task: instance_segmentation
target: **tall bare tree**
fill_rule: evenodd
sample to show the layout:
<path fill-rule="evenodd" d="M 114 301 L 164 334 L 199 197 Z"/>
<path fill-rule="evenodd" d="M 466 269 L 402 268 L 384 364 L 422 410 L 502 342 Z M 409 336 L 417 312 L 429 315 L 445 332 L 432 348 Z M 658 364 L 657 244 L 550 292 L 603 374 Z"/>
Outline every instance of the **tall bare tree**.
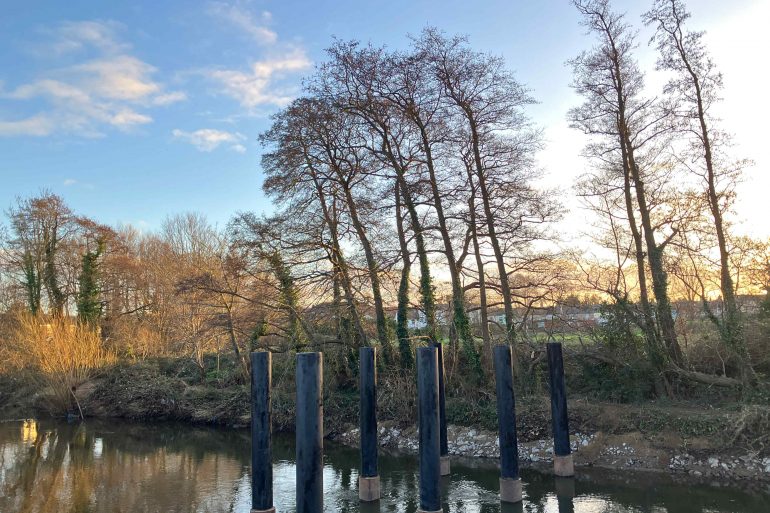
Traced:
<path fill-rule="evenodd" d="M 421 304 L 426 316 L 428 336 L 431 340 L 437 340 L 436 305 L 428 255 L 428 248 L 415 190 L 420 172 L 420 141 L 416 138 L 409 121 L 394 113 L 392 106 L 379 92 L 384 88 L 380 83 L 383 79 L 378 68 L 383 61 L 383 50 L 369 47 L 363 48 L 356 42 L 339 43 L 327 50 L 331 60 L 321 68 L 321 72 L 312 90 L 322 97 L 326 98 L 338 108 L 360 119 L 366 126 L 371 134 L 367 148 L 392 170 L 393 178 L 398 182 L 399 192 L 409 219 L 420 269 L 420 289 Z"/>
<path fill-rule="evenodd" d="M 57 316 L 64 315 L 69 293 L 62 277 L 62 246 L 73 234 L 76 228 L 75 219 L 70 209 L 60 196 L 44 191 L 41 195 L 26 199 L 19 198 L 16 205 L 8 211 L 13 235 L 10 244 L 14 251 L 17 266 L 27 293 L 30 311 L 35 314 L 43 310 L 42 291 L 46 292 L 50 314 Z"/>
<path fill-rule="evenodd" d="M 704 186 L 704 193 L 712 219 L 719 254 L 720 282 L 724 311 L 721 319 L 712 313 L 708 316 L 715 323 L 726 346 L 740 358 L 744 382 L 756 380 L 746 346 L 740 312 L 736 302 L 734 285 L 730 267 L 730 257 L 724 215 L 732 201 L 735 182 L 741 170 L 741 163 L 729 162 L 724 154 L 728 138 L 718 127 L 718 122 L 713 113 L 713 108 L 719 101 L 723 83 L 722 78 L 710 56 L 703 40 L 704 32 L 689 31 L 684 25 L 691 16 L 682 0 L 656 0 L 652 9 L 643 15 L 644 22 L 655 27 L 654 41 L 660 54 L 657 64 L 658 69 L 672 72 L 673 76 L 664 89 L 672 100 L 671 113 L 686 145 L 682 153 L 678 147 L 675 151 L 681 163 L 701 179 Z M 704 298 L 704 307 L 708 309 L 708 301 Z"/>
<path fill-rule="evenodd" d="M 426 29 L 416 43 L 418 49 L 426 55 L 432 73 L 440 85 L 446 103 L 456 114 L 459 133 L 466 134 L 471 150 L 474 175 L 484 214 L 486 236 L 493 250 L 498 273 L 505 314 L 507 341 L 515 348 L 514 306 L 503 247 L 498 234 L 500 212 L 496 212 L 493 198 L 495 193 L 490 184 L 490 166 L 487 157 L 492 153 L 497 153 L 501 145 L 512 149 L 517 145 L 521 155 L 526 155 L 537 147 L 538 133 L 532 130 L 530 122 L 522 109 L 534 101 L 527 90 L 517 81 L 505 67 L 502 59 L 473 51 L 469 48 L 465 39 L 460 37 L 447 38 L 435 29 Z M 517 153 L 511 150 L 509 157 Z"/>
<path fill-rule="evenodd" d="M 384 77 L 375 83 L 383 88 L 377 92 L 405 118 L 415 128 L 421 151 L 421 159 L 426 169 L 431 196 L 429 202 L 434 209 L 452 289 L 452 317 L 454 329 L 462 342 L 466 358 L 481 376 L 480 360 L 474 342 L 466 309 L 458 262 L 453 244 L 446 208 L 446 191 L 441 190 L 443 185 L 451 182 L 446 169 L 439 176 L 441 163 L 438 155 L 450 140 L 450 130 L 445 117 L 441 85 L 430 75 L 423 72 L 430 67 L 429 56 L 424 53 L 412 54 L 394 54 L 384 60 L 379 68 Z M 442 164 L 448 165 L 445 158 Z"/>
<path fill-rule="evenodd" d="M 263 144 L 272 144 L 272 150 L 263 156 L 263 167 L 267 176 L 263 189 L 275 198 L 287 200 L 304 208 L 310 203 L 315 205 L 322 218 L 329 236 L 330 249 L 329 256 L 335 276 L 339 281 L 356 331 L 358 344 L 368 345 L 367 337 L 357 303 L 348 262 L 343 251 L 338 204 L 339 199 L 334 190 L 335 186 L 331 177 L 334 173 L 328 166 L 328 146 L 324 147 L 325 141 L 317 138 L 312 125 L 316 119 L 315 100 L 304 98 L 295 101 L 290 107 L 275 116 L 273 126 L 260 138 Z"/>
<path fill-rule="evenodd" d="M 668 128 L 664 122 L 665 114 L 656 104 L 655 100 L 643 97 L 644 77 L 634 58 L 635 34 L 622 15 L 612 11 L 608 0 L 580 0 L 573 2 L 582 17 L 582 23 L 598 41 L 598 45 L 590 51 L 586 51 L 571 61 L 574 76 L 573 87 L 585 100 L 582 105 L 571 110 L 569 117 L 574 126 L 600 139 L 600 144 L 588 147 L 588 151 L 600 160 L 611 152 L 622 171 L 629 227 L 634 236 L 638 265 L 641 261 L 640 238 L 644 241 L 645 258 L 649 266 L 656 305 L 656 319 L 667 349 L 667 357 L 678 366 L 682 366 L 682 355 L 677 338 L 668 287 L 668 279 L 664 264 L 664 250 L 674 234 L 670 233 L 660 242 L 656 233 L 660 227 L 654 222 L 653 208 L 645 186 L 650 174 L 656 170 L 655 145 Z M 640 286 L 644 280 L 640 266 L 639 276 Z M 640 223 L 637 227 L 634 211 L 638 214 Z M 643 304 L 643 311 L 649 310 Z"/>

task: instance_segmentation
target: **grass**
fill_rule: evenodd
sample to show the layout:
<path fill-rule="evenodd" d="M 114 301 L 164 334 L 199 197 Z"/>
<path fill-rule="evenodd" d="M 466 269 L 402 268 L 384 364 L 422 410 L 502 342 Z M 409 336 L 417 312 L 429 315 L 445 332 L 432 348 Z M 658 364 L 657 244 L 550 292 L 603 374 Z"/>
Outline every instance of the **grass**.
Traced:
<path fill-rule="evenodd" d="M 80 409 L 74 392 L 82 385 L 90 380 L 102 369 L 115 361 L 115 356 L 105 349 L 98 331 L 89 325 L 83 324 L 60 318 L 46 319 L 22 313 L 19 318 L 13 342 L 9 348 L 10 361 L 6 365 L 31 371 L 29 374 L 36 383 L 38 390 L 43 390 L 52 411 L 58 413 L 71 410 L 76 406 Z"/>

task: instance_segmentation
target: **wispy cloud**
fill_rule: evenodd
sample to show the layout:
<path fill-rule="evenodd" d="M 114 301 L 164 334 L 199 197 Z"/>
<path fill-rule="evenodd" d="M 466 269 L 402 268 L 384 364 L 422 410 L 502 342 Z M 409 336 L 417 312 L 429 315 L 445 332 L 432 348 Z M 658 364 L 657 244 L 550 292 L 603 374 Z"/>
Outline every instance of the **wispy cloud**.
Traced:
<path fill-rule="evenodd" d="M 158 69 L 127 52 L 130 46 L 117 38 L 116 32 L 119 26 L 113 22 L 88 21 L 84 22 L 65 22 L 50 32 L 54 40 L 48 43 L 53 54 L 70 53 L 88 49 L 98 56 L 67 67 L 46 71 L 43 77 L 6 91 L 0 87 L 0 99 L 43 102 L 46 107 L 30 117 L 14 120 L 0 120 L 0 135 L 10 136 L 17 135 L 44 136 L 58 132 L 88 137 L 101 136 L 105 127 L 127 130 L 153 121 L 148 113 L 138 111 L 153 106 L 161 106 L 186 99 L 183 91 L 168 91 L 163 84 L 154 79 Z"/>
<path fill-rule="evenodd" d="M 267 26 L 272 22 L 271 12 L 263 11 L 257 14 L 250 9 L 250 2 L 237 1 L 233 3 L 221 2 L 212 2 L 209 6 L 208 12 L 215 18 L 222 20 L 235 27 L 241 30 L 247 35 L 261 45 L 270 45 L 276 43 L 278 38 L 277 34 Z"/>
<path fill-rule="evenodd" d="M 224 93 L 235 99 L 244 107 L 250 109 L 264 105 L 284 106 L 292 100 L 296 93 L 296 86 L 292 87 L 282 86 L 280 81 L 287 76 L 308 69 L 312 64 L 302 48 L 295 48 L 284 55 L 253 62 L 248 71 L 238 70 L 209 70 L 205 72 L 207 77 L 221 86 Z"/>
<path fill-rule="evenodd" d="M 130 50 L 130 45 L 120 40 L 117 33 L 124 28 L 122 24 L 109 20 L 84 20 L 82 21 L 65 21 L 54 26 L 41 29 L 42 34 L 48 37 L 48 41 L 42 44 L 33 45 L 32 48 L 35 53 L 47 55 L 53 54 L 57 56 L 79 52 L 95 48 L 104 53 L 114 54 Z"/>
<path fill-rule="evenodd" d="M 95 190 L 96 186 L 91 183 L 83 182 L 74 178 L 66 178 L 62 183 L 63 187 L 74 188 L 85 189 L 90 191 Z"/>
<path fill-rule="evenodd" d="M 33 136 L 45 136 L 51 133 L 54 129 L 54 125 L 51 119 L 44 115 L 40 114 L 22 119 L 9 121 L 0 120 L 0 136 L 30 135 Z"/>
<path fill-rule="evenodd" d="M 243 154 L 247 148 L 241 143 L 246 139 L 244 135 L 238 132 L 231 132 L 208 128 L 204 128 L 189 132 L 178 129 L 173 129 L 172 134 L 175 139 L 183 141 L 193 145 L 200 151 L 205 152 L 210 152 L 222 145 L 226 145 L 229 149 Z"/>
<path fill-rule="evenodd" d="M 210 3 L 207 13 L 216 19 L 226 22 L 229 28 L 235 27 L 262 46 L 267 48 L 266 57 L 252 61 L 246 69 L 210 69 L 203 72 L 204 76 L 217 85 L 218 90 L 238 101 L 241 106 L 247 108 L 249 116 L 257 113 L 255 108 L 265 106 L 284 106 L 295 97 L 298 89 L 294 83 L 286 84 L 287 78 L 309 68 L 312 64 L 303 48 L 294 44 L 281 43 L 276 32 L 268 27 L 272 22 L 271 12 L 256 9 L 252 0 L 236 0 L 228 1 L 219 0 Z"/>

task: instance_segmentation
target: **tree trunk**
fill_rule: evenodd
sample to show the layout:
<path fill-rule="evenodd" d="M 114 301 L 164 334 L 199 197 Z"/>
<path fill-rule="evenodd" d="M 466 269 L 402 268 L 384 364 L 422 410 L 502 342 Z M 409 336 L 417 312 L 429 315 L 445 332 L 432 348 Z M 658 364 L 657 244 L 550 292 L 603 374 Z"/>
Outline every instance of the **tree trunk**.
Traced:
<path fill-rule="evenodd" d="M 663 266 L 663 248 L 656 243 L 644 185 L 634 154 L 634 148 L 629 132 L 625 100 L 626 93 L 622 75 L 618 52 L 611 34 L 607 34 L 613 46 L 612 64 L 614 69 L 615 84 L 618 107 L 618 129 L 621 140 L 621 148 L 625 148 L 626 165 L 635 190 L 637 203 L 641 219 L 642 231 L 646 245 L 648 260 L 652 278 L 653 290 L 657 305 L 658 323 L 661 328 L 662 336 L 672 362 L 681 367 L 682 363 L 682 354 L 677 339 L 668 292 L 667 275 Z"/>
<path fill-rule="evenodd" d="M 64 313 L 64 308 L 65 298 L 58 282 L 58 273 L 56 267 L 56 255 L 58 250 L 57 229 L 55 226 L 51 233 L 47 235 L 44 248 L 44 257 L 43 280 L 47 290 L 50 303 L 51 315 L 55 317 L 62 317 Z"/>
<path fill-rule="evenodd" d="M 503 254 L 496 233 L 493 216 L 480 150 L 480 142 L 476 122 L 472 111 L 467 106 L 463 106 L 471 131 L 471 138 L 474 160 L 482 201 L 489 239 L 493 249 L 497 265 L 505 312 L 506 330 L 506 338 L 513 351 L 515 369 L 518 361 L 517 355 L 512 297 Z"/>
<path fill-rule="evenodd" d="M 428 337 L 433 341 L 437 341 L 438 330 L 437 332 L 435 309 L 435 300 L 426 247 L 418 214 L 405 177 L 406 171 L 396 157 L 392 150 L 386 128 L 382 127 L 381 133 L 383 149 L 395 172 L 401 196 L 410 218 L 410 223 L 414 234 L 420 269 L 420 282 L 421 300 L 427 321 Z"/>
<path fill-rule="evenodd" d="M 349 273 L 346 261 L 342 252 L 338 233 L 336 216 L 331 213 L 325 197 L 324 192 L 314 172 L 313 177 L 324 217 L 330 231 L 332 247 L 332 265 L 338 269 L 340 281 L 342 288 L 358 337 L 356 341 L 356 345 L 368 345 L 367 337 L 356 305 Z"/>
<path fill-rule="evenodd" d="M 38 270 L 40 265 L 36 266 L 32 256 L 29 252 L 25 252 L 23 259 L 24 285 L 26 290 L 28 299 L 30 312 L 33 316 L 37 316 L 40 311 L 41 305 L 41 300 L 42 286 Z"/>
<path fill-rule="evenodd" d="M 464 296 L 457 264 L 445 216 L 434 165 L 430 143 L 425 126 L 418 117 L 414 116 L 413 118 L 420 131 L 426 159 L 426 165 L 429 172 L 430 181 L 439 228 L 443 241 L 447 264 L 450 275 L 452 290 L 452 309 L 454 326 L 457 334 L 461 340 L 466 358 L 479 379 L 483 378 L 483 371 L 473 338 L 468 317 L 464 303 Z"/>
<path fill-rule="evenodd" d="M 467 174 L 470 191 L 469 202 L 470 227 L 475 259 L 477 268 L 479 292 L 481 333 L 484 346 L 484 352 L 488 363 L 492 361 L 492 347 L 489 327 L 486 288 L 484 269 L 484 265 L 480 249 L 480 244 L 478 238 L 476 211 L 476 190 L 473 180 L 473 174 L 470 167 L 466 167 Z"/>
<path fill-rule="evenodd" d="M 288 331 L 294 350 L 298 351 L 307 344 L 309 334 L 304 329 L 297 310 L 298 306 L 297 301 L 297 292 L 292 278 L 278 252 L 274 252 L 266 257 L 278 281 L 284 310 L 286 310 L 288 318 Z"/>
<path fill-rule="evenodd" d="M 636 164 L 633 158 L 633 152 L 630 146 L 630 142 L 627 137 L 629 163 L 641 219 L 653 284 L 653 290 L 657 304 L 658 322 L 661 327 L 662 335 L 667 347 L 670 359 L 678 366 L 682 366 L 682 353 L 677 339 L 671 304 L 668 294 L 667 274 L 664 269 L 663 262 L 663 247 L 656 243 L 649 209 L 647 205 L 644 184 Z"/>
<path fill-rule="evenodd" d="M 413 359 L 411 345 L 409 338 L 408 325 L 409 289 L 409 279 L 411 263 L 411 257 L 409 251 L 404 228 L 401 207 L 401 195 L 398 181 L 395 182 L 395 195 L 396 223 L 400 247 L 400 251 L 402 260 L 402 267 L 398 292 L 397 321 L 397 328 L 396 328 L 402 367 L 408 369 L 412 367 Z"/>
<path fill-rule="evenodd" d="M 647 347 L 648 356 L 653 367 L 658 373 L 664 387 L 656 385 L 656 388 L 664 388 L 667 392 L 670 388 L 665 374 L 667 363 L 667 355 L 661 350 L 659 336 L 649 299 L 643 244 L 642 237 L 638 227 L 634 210 L 631 188 L 631 181 L 627 147 L 625 143 L 625 139 L 621 136 L 619 140 L 621 151 L 624 180 L 624 197 L 629 226 L 633 236 L 640 293 L 640 301 L 643 319 L 642 326 Z"/>
<path fill-rule="evenodd" d="M 707 170 L 707 198 L 714 223 L 720 257 L 720 285 L 724 306 L 724 317 L 722 324 L 718 326 L 722 340 L 731 350 L 735 352 L 741 361 L 741 373 L 742 381 L 746 384 L 756 379 L 756 377 L 747 348 L 740 315 L 735 296 L 735 291 L 730 269 L 729 255 L 719 197 L 716 188 L 716 175 L 714 167 L 710 134 L 707 123 L 699 77 L 691 67 L 684 47 L 680 44 L 678 48 L 683 62 L 691 78 L 695 92 L 698 117 L 705 162 Z"/>
<path fill-rule="evenodd" d="M 364 251 L 368 273 L 370 279 L 375 311 L 378 340 L 383 351 L 383 356 L 385 363 L 391 363 L 393 355 L 393 349 L 391 345 L 387 330 L 387 322 L 385 314 L 380 286 L 379 273 L 379 269 L 369 240 L 364 227 L 359 218 L 355 202 L 349 184 L 342 176 L 341 172 L 337 170 L 342 187 L 344 191 L 349 213 L 356 232 Z"/>
<path fill-rule="evenodd" d="M 249 372 L 248 362 L 242 355 L 237 340 L 234 327 L 231 308 L 223 298 L 223 302 L 225 306 L 227 318 L 227 327 L 228 337 L 236 359 L 240 363 L 243 373 L 243 378 L 248 378 Z"/>

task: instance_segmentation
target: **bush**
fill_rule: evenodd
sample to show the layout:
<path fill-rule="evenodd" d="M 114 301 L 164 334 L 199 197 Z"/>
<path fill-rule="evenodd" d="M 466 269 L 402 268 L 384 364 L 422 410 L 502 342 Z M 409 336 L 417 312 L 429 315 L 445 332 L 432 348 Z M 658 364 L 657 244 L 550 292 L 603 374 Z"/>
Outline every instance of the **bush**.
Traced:
<path fill-rule="evenodd" d="M 20 368 L 29 370 L 39 389 L 44 390 L 51 412 L 61 413 L 73 410 L 76 403 L 74 392 L 78 387 L 92 378 L 102 368 L 115 360 L 114 355 L 105 349 L 98 331 L 90 325 L 82 323 L 73 323 L 70 319 L 60 318 L 46 319 L 42 317 L 25 314 L 20 314 L 14 339 L 9 349 L 11 362 Z"/>
<path fill-rule="evenodd" d="M 649 366 L 646 362 L 632 361 L 624 365 L 618 366 L 586 359 L 581 359 L 579 363 L 580 371 L 575 373 L 569 384 L 572 389 L 599 399 L 625 403 L 630 402 L 637 402 L 655 397 L 653 375 Z"/>
<path fill-rule="evenodd" d="M 639 329 L 624 305 L 606 304 L 600 309 L 605 322 L 596 329 L 594 335 L 597 340 L 596 353 L 608 357 L 599 361 L 589 355 L 581 355 L 575 363 L 578 368 L 577 372 L 570 373 L 569 385 L 573 390 L 590 395 L 598 399 L 619 402 L 635 402 L 655 397 L 655 376 L 647 355 L 644 350 L 644 341 Z"/>

